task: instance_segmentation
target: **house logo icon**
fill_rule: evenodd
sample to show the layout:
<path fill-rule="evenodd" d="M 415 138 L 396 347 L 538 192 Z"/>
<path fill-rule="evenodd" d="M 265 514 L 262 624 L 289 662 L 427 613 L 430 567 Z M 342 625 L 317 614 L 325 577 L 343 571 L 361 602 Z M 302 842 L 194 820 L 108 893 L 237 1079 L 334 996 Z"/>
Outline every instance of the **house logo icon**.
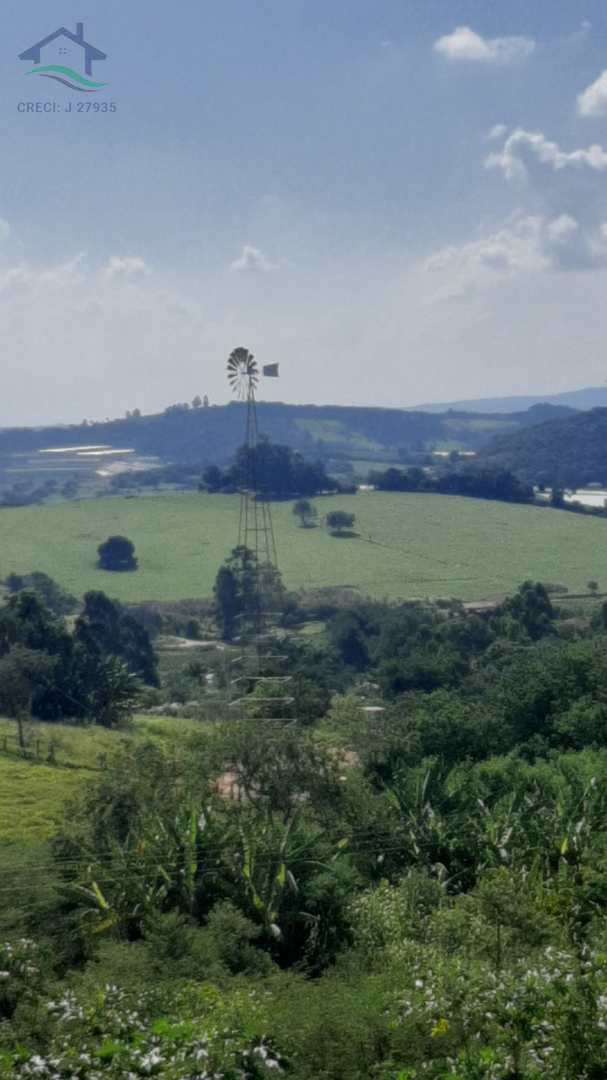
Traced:
<path fill-rule="evenodd" d="M 35 66 L 26 74 L 55 80 L 72 90 L 84 93 L 96 93 L 110 84 L 93 81 L 93 64 L 107 59 L 107 55 L 86 41 L 84 35 L 84 23 L 78 22 L 74 34 L 63 26 L 18 56 L 20 60 L 32 62 Z"/>

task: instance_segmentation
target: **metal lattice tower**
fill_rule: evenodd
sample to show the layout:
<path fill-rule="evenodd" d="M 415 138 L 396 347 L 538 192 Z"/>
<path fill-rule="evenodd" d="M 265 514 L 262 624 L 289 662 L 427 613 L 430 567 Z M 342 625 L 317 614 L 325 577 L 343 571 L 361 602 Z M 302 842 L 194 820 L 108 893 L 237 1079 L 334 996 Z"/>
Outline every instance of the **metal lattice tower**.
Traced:
<path fill-rule="evenodd" d="M 245 609 L 242 618 L 241 635 L 243 639 L 259 639 L 265 628 L 272 605 L 272 593 L 277 577 L 277 551 L 268 494 L 259 467 L 259 438 L 256 405 L 256 390 L 259 380 L 259 369 L 254 357 L 246 348 L 240 347 L 232 352 L 227 363 L 228 380 L 236 397 L 246 403 L 246 430 L 242 461 L 238 546 L 242 592 L 246 599 Z M 279 374 L 277 364 L 263 369 L 263 373 L 272 376 Z"/>

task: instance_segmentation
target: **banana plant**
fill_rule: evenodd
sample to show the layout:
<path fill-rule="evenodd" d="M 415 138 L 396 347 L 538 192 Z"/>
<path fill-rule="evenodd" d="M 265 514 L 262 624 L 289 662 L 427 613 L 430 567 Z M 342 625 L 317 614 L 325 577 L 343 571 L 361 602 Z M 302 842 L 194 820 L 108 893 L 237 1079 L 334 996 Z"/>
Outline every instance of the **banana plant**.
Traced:
<path fill-rule="evenodd" d="M 254 819 L 241 823 L 239 829 L 241 852 L 241 872 L 247 898 L 259 916 L 268 935 L 276 940 L 282 939 L 282 932 L 279 926 L 279 917 L 282 897 L 287 888 L 297 894 L 298 888 L 295 876 L 287 865 L 288 859 L 296 853 L 288 848 L 297 816 L 297 809 L 282 828 L 282 835 L 277 835 L 277 829 L 267 822 L 261 826 Z"/>
<path fill-rule="evenodd" d="M 106 844 L 103 853 L 83 852 L 80 867 L 74 879 L 64 883 L 63 890 L 81 909 L 83 917 L 91 925 L 93 933 L 98 934 L 118 929 L 130 934 L 137 933 L 148 913 L 164 909 L 168 902 L 188 913 L 192 911 L 202 872 L 199 841 L 206 822 L 204 813 L 199 805 L 192 803 L 170 820 L 157 814 L 143 822 L 139 821 L 124 842 L 113 839 Z"/>

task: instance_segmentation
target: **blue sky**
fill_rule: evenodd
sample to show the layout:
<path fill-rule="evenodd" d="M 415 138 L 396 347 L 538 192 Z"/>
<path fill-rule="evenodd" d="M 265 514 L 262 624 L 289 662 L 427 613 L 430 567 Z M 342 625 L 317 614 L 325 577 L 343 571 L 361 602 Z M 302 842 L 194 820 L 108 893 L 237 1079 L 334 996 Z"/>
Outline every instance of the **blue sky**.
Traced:
<path fill-rule="evenodd" d="M 175 13 L 137 1 L 91 0 L 86 4 L 4 0 L 0 75 L 2 169 L 0 175 L 0 425 L 111 416 L 137 406 L 148 412 L 206 391 L 213 401 L 227 400 L 224 360 L 235 345 L 246 344 L 264 362 L 281 362 L 282 379 L 263 388 L 264 395 L 282 400 L 397 405 L 461 397 L 557 390 L 604 381 L 604 293 L 607 282 L 607 80 L 607 16 L 603 2 L 490 2 L 486 0 L 248 0 L 182 0 Z M 54 82 L 31 76 L 18 54 L 63 24 L 72 29 L 84 21 L 86 38 L 109 55 L 93 74 L 111 85 L 96 95 L 77 94 Z M 116 113 L 23 114 L 19 103 L 54 101 L 60 108 L 83 99 L 116 103 Z"/>

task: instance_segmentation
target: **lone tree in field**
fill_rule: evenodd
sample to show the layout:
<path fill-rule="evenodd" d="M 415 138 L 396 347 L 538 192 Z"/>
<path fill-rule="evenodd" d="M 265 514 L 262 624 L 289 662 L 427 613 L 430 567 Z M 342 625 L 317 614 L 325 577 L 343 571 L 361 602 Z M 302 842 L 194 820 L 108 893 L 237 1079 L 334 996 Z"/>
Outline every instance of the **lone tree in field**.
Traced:
<path fill-rule="evenodd" d="M 327 528 L 332 535 L 342 535 L 346 531 L 352 530 L 355 522 L 355 515 L 344 511 L 333 511 L 326 515 L 326 524 Z"/>
<path fill-rule="evenodd" d="M 299 519 L 301 527 L 306 528 L 311 527 L 317 515 L 316 508 L 312 505 L 308 499 L 298 499 L 293 506 L 293 515 Z"/>
<path fill-rule="evenodd" d="M 599 584 L 596 580 L 592 580 L 587 583 L 587 587 L 590 593 L 594 596 L 598 593 L 599 589 Z"/>
<path fill-rule="evenodd" d="M 111 536 L 98 547 L 98 568 L 105 570 L 122 572 L 137 570 L 138 562 L 136 557 L 134 544 L 128 538 L 121 536 Z"/>

